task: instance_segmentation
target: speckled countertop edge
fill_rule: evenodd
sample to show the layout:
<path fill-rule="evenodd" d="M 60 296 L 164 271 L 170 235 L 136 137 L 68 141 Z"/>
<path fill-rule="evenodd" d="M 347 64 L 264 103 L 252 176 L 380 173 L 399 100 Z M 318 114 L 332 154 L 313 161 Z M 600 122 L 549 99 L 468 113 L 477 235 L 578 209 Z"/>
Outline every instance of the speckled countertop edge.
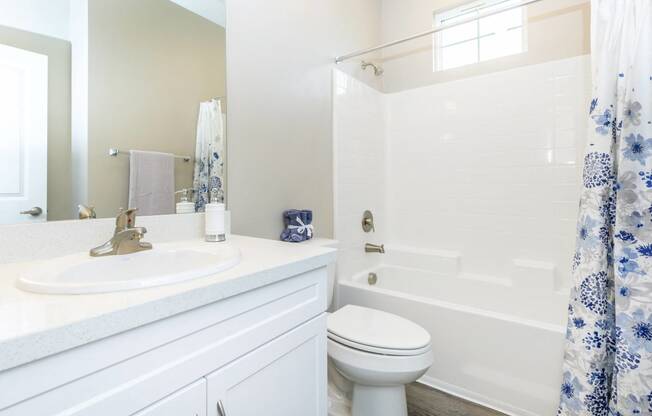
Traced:
<path fill-rule="evenodd" d="M 113 310 L 99 312 L 88 311 L 88 316 L 81 315 L 74 321 L 59 325 L 54 322 L 50 328 L 43 328 L 17 336 L 3 339 L 0 333 L 0 372 L 132 329 L 230 297 L 327 265 L 336 260 L 336 250 L 307 244 L 295 249 L 292 244 L 233 235 L 234 243 L 241 247 L 245 260 L 233 269 L 216 275 L 179 284 L 127 292 L 119 292 L 101 295 L 74 295 L 87 296 L 92 302 L 92 298 L 125 296 L 133 298 L 125 305 L 117 304 Z M 256 249 L 265 251 L 266 247 L 272 251 L 272 257 L 287 255 L 287 260 L 265 259 L 266 253 L 257 253 L 264 258 L 256 264 Z M 49 299 L 57 298 L 62 302 L 71 297 L 64 295 L 44 295 Z M 0 329 L 3 319 L 13 319 L 9 316 L 0 314 Z M 137 294 L 143 294 L 142 302 L 138 301 Z"/>

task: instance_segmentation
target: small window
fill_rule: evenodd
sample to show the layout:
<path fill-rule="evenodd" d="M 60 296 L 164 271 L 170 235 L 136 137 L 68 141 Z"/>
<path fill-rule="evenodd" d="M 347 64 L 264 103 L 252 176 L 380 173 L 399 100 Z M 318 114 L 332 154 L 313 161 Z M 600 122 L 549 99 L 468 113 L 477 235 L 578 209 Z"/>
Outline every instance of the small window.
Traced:
<path fill-rule="evenodd" d="M 435 34 L 434 45 L 434 71 L 440 71 L 481 62 L 504 56 L 521 53 L 526 50 L 525 29 L 525 7 L 518 7 L 507 11 L 482 18 L 444 30 Z M 434 12 L 434 26 L 438 27 L 465 20 L 493 11 L 520 4 L 522 0 L 482 0 L 469 3 L 452 9 L 438 11 Z"/>

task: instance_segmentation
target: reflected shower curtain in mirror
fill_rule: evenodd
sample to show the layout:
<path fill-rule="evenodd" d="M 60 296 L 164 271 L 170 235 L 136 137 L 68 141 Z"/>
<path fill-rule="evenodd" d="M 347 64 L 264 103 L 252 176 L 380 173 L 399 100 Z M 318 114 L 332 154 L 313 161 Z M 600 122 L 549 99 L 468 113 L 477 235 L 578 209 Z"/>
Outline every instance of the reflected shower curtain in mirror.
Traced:
<path fill-rule="evenodd" d="M 224 168 L 223 158 L 224 154 L 224 124 L 220 99 L 200 103 L 197 128 L 193 188 L 195 192 L 195 212 L 203 212 L 205 204 L 209 202 L 210 190 L 214 188 L 222 189 Z"/>
<path fill-rule="evenodd" d="M 574 280 L 569 307 L 567 338 L 558 415 L 652 415 L 652 31 L 651 0 L 592 0 L 592 50 L 593 98 L 590 105 L 589 132 L 584 163 L 576 248 L 572 267 Z"/>

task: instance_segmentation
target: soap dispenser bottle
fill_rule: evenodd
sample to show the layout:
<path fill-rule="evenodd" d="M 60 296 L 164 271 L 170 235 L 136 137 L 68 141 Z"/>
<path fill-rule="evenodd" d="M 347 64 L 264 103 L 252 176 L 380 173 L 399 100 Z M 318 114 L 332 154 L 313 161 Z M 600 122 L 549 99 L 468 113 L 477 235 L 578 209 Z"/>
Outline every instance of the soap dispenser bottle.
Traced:
<path fill-rule="evenodd" d="M 195 204 L 189 200 L 189 195 L 195 190 L 191 189 L 181 189 L 183 190 L 176 191 L 175 194 L 181 194 L 180 201 L 176 205 L 176 213 L 179 214 L 195 213 Z"/>
<path fill-rule="evenodd" d="M 223 193 L 222 189 L 212 188 L 210 194 L 210 198 L 209 203 L 205 205 L 205 240 L 209 242 L 222 242 L 226 240 L 225 235 L 225 207 Z"/>

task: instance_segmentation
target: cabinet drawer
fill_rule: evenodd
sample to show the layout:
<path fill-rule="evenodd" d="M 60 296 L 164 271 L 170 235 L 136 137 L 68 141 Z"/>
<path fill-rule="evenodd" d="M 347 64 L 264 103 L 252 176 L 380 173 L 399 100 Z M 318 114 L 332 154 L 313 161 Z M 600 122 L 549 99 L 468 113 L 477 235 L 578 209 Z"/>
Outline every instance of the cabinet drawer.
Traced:
<path fill-rule="evenodd" d="M 206 416 L 206 382 L 204 378 L 192 384 L 148 407 L 131 416 Z"/>

